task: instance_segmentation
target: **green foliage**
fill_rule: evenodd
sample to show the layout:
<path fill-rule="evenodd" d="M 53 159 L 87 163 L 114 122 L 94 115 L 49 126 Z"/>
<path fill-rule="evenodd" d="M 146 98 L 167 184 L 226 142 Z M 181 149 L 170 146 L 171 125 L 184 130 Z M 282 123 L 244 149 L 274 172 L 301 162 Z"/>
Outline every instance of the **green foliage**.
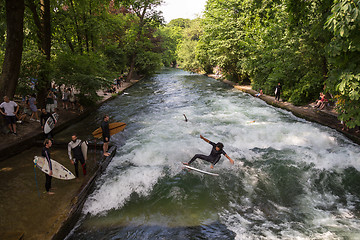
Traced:
<path fill-rule="evenodd" d="M 161 54 L 150 51 L 142 51 L 137 54 L 136 64 L 136 68 L 139 74 L 144 75 L 151 75 L 155 73 L 160 67 L 162 63 Z"/>
<path fill-rule="evenodd" d="M 40 89 L 44 88 L 45 89 L 48 87 L 41 79 L 43 75 L 51 76 L 53 70 L 52 66 L 46 59 L 44 55 L 35 48 L 29 48 L 24 49 L 22 56 L 22 60 L 21 67 L 16 94 L 22 95 L 26 95 L 30 94 L 35 93 Z M 36 88 L 31 89 L 32 83 L 34 80 L 36 83 Z"/>
<path fill-rule="evenodd" d="M 240 83 L 246 81 L 250 78 L 254 89 L 262 88 L 265 93 L 273 96 L 275 87 L 279 81 L 283 86 L 282 99 L 290 101 L 298 105 L 314 100 L 322 89 L 327 73 L 327 65 L 324 48 L 330 39 L 322 27 L 328 13 L 328 3 L 320 1 L 311 4 L 307 1 L 297 0 L 265 0 L 261 1 L 253 0 L 232 0 L 226 1 L 212 0 L 207 2 L 206 9 L 202 23 L 204 33 L 201 38 L 200 59 L 208 59 L 208 64 L 219 67 L 226 78 Z"/>
<path fill-rule="evenodd" d="M 107 45 L 109 46 L 105 46 L 104 53 L 107 59 L 106 60 L 107 69 L 112 72 L 120 72 L 126 69 L 128 62 L 124 49 L 119 47 L 118 45 Z"/>
<path fill-rule="evenodd" d="M 360 51 L 360 38 L 359 34 L 360 28 L 360 1 L 336 0 L 332 10 L 332 14 L 329 18 L 326 27 L 333 32 L 334 35 L 328 48 L 330 58 L 329 60 L 332 65 L 331 74 L 327 82 L 327 87 L 337 95 L 337 101 L 339 118 L 345 122 L 348 127 L 352 128 L 356 126 L 360 126 L 360 61 L 359 57 Z"/>
<path fill-rule="evenodd" d="M 185 27 L 182 31 L 182 37 L 177 46 L 177 50 L 176 51 L 178 63 L 180 67 L 190 71 L 199 72 L 204 72 L 205 68 L 204 67 L 199 60 L 200 55 L 199 55 L 197 50 L 198 48 L 198 44 L 203 32 L 201 25 L 201 19 L 197 18 L 189 21 L 189 28 L 185 23 Z"/>
<path fill-rule="evenodd" d="M 77 55 L 69 53 L 64 53 L 57 56 L 54 62 L 55 69 L 54 76 L 54 80 L 58 85 L 64 84 L 68 87 L 73 87 L 81 93 L 79 96 L 81 102 L 86 103 L 94 103 L 98 98 L 96 91 L 101 88 L 109 86 L 112 82 L 111 80 L 106 80 L 106 77 L 110 77 L 103 74 L 106 72 L 107 60 L 104 56 L 96 54 L 91 53 L 86 55 Z"/>
<path fill-rule="evenodd" d="M 162 47 L 164 50 L 162 56 L 162 61 L 163 65 L 167 67 L 171 65 L 176 65 L 177 59 L 177 55 L 176 53 L 177 47 L 180 42 L 182 38 L 183 29 L 181 27 L 167 24 L 169 25 L 160 27 L 157 33 L 159 35 L 163 42 L 162 43 Z M 170 23 L 174 21 L 173 19 Z"/>
<path fill-rule="evenodd" d="M 73 86 L 80 91 L 79 96 L 82 102 L 93 103 L 97 98 L 96 91 L 107 85 L 116 77 L 122 72 L 128 71 L 133 56 L 137 56 L 135 63 L 136 71 L 140 74 L 145 75 L 154 73 L 162 64 L 161 57 L 167 54 L 168 62 L 176 61 L 175 53 L 176 47 L 171 41 L 178 41 L 176 35 L 170 37 L 158 30 L 163 20 L 160 14 L 154 9 L 163 1 L 159 0 L 140 0 L 118 1 L 87 0 L 73 1 L 75 0 L 51 1 L 51 60 L 45 58 L 41 38 L 43 37 L 39 31 L 43 23 L 42 18 L 40 1 L 27 0 L 24 23 L 24 31 L 25 37 L 21 73 L 17 90 L 18 94 L 28 94 L 34 91 L 30 87 L 32 78 L 37 80 L 37 90 L 46 89 L 51 81 L 69 86 Z M 5 17 L 0 19 L 0 39 L 1 49 L 5 47 L 5 37 L 6 23 Z M 0 3 L 0 16 L 5 16 L 4 1 Z M 4 56 L 4 52 L 0 50 L 0 61 Z"/>

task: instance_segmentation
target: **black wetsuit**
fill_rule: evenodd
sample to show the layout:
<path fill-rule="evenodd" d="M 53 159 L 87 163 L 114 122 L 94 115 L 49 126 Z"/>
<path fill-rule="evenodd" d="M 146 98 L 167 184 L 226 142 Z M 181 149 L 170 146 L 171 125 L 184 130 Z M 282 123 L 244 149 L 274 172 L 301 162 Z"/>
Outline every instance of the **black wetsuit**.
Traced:
<path fill-rule="evenodd" d="M 83 175 L 85 176 L 87 172 L 86 169 L 86 164 L 85 159 L 83 155 L 81 147 L 82 141 L 78 139 L 75 142 L 71 141 L 68 145 L 68 153 L 71 160 L 72 158 L 74 162 L 75 172 L 76 177 L 79 177 L 78 168 L 78 163 L 80 162 L 82 166 L 83 171 Z M 72 155 L 74 156 L 71 156 L 71 150 L 73 154 Z"/>
<path fill-rule="evenodd" d="M 52 172 L 52 167 L 50 153 L 48 148 L 44 147 L 42 150 L 42 156 L 47 160 L 49 167 L 49 168 Z M 51 188 L 51 184 L 52 176 L 51 176 L 46 173 L 45 174 L 46 177 L 45 188 L 48 193 Z"/>
<path fill-rule="evenodd" d="M 107 122 L 103 121 L 101 124 L 102 134 L 104 143 L 105 142 L 109 142 L 110 141 L 110 137 L 109 122 Z M 107 138 L 108 138 L 107 141 L 104 139 Z"/>
<path fill-rule="evenodd" d="M 275 100 L 280 101 L 280 96 L 282 88 L 281 85 L 277 85 L 275 91 Z"/>
<path fill-rule="evenodd" d="M 211 151 L 210 155 L 207 156 L 202 154 L 196 154 L 188 163 L 189 165 L 195 160 L 198 158 L 204 160 L 213 164 L 214 165 L 220 160 L 221 156 L 221 154 L 226 155 L 226 152 L 223 150 L 222 149 L 219 151 L 216 150 L 216 144 L 210 141 L 209 140 L 209 145 L 210 143 L 213 147 Z"/>

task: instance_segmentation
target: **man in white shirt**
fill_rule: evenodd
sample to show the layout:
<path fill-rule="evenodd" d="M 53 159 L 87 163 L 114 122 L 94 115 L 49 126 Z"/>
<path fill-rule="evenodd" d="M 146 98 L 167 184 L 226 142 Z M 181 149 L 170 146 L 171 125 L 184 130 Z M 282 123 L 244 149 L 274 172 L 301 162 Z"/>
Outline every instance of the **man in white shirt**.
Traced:
<path fill-rule="evenodd" d="M 19 106 L 14 101 L 10 101 L 10 99 L 6 96 L 4 96 L 4 102 L 0 104 L 0 110 L 1 114 L 5 116 L 6 121 L 9 125 L 9 128 L 12 133 L 16 135 L 17 135 L 16 126 L 16 115 L 19 109 Z M 1 110 L 4 109 L 4 111 Z"/>

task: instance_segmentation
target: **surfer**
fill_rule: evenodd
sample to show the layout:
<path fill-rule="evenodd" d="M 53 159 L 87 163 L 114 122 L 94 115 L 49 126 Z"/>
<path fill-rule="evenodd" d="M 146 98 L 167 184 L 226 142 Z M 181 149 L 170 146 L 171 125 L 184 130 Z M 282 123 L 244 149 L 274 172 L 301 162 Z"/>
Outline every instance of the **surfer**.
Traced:
<path fill-rule="evenodd" d="M 85 177 L 86 173 L 86 163 L 85 158 L 82 152 L 81 145 L 82 145 L 82 141 L 79 139 L 78 139 L 76 134 L 73 134 L 71 138 L 73 140 L 68 143 L 68 153 L 71 163 L 74 165 L 75 169 L 75 173 L 76 177 L 79 177 L 78 168 L 78 164 L 80 161 L 83 170 L 83 174 Z M 73 157 L 72 155 L 73 152 Z"/>
<path fill-rule="evenodd" d="M 207 156 L 202 154 L 196 154 L 188 163 L 184 163 L 182 164 L 189 165 L 198 158 L 206 161 L 211 163 L 210 169 L 211 168 L 213 168 L 216 163 L 220 160 L 221 154 L 228 158 L 231 164 L 234 164 L 234 162 L 226 153 L 223 149 L 224 145 L 223 144 L 219 142 L 215 144 L 215 143 L 210 141 L 201 135 L 200 134 L 200 138 L 204 140 L 206 142 L 213 146 L 210 155 Z"/>
<path fill-rule="evenodd" d="M 104 115 L 103 120 L 101 124 L 102 133 L 104 145 L 103 143 L 103 155 L 105 156 L 109 156 L 110 154 L 108 152 L 108 147 L 110 139 L 109 121 L 109 117 L 108 115 Z"/>
<path fill-rule="evenodd" d="M 53 173 L 52 170 L 52 165 L 51 161 L 50 152 L 49 150 L 52 145 L 52 141 L 49 139 L 45 139 L 44 144 L 44 146 L 42 150 L 42 156 L 45 157 L 45 158 L 48 163 L 49 168 L 50 172 L 49 173 L 45 173 L 46 178 L 45 187 L 47 194 L 51 195 L 56 193 L 50 191 L 51 187 L 51 182 Z"/>

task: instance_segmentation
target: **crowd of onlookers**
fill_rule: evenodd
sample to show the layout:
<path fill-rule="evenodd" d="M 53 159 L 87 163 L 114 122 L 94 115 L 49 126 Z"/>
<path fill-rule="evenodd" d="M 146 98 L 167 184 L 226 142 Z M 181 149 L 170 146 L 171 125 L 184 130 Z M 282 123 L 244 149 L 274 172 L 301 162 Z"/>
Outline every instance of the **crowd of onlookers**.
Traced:
<path fill-rule="evenodd" d="M 64 85 L 57 86 L 53 84 L 48 90 L 45 99 L 38 99 L 35 93 L 27 96 L 23 96 L 21 100 L 11 101 L 8 97 L 4 96 L 4 102 L 0 106 L 0 113 L 3 115 L 11 133 L 17 136 L 16 124 L 20 124 L 26 121 L 33 121 L 40 122 L 43 128 L 44 122 L 44 115 L 56 112 L 61 108 L 65 110 L 84 112 L 84 109 L 76 95 L 77 91 L 72 87 L 68 87 Z M 125 80 L 124 74 L 122 74 L 117 78 L 116 78 L 110 88 L 105 92 L 113 93 L 117 93 L 122 87 Z M 44 101 L 45 107 L 44 109 L 39 109 L 39 101 Z"/>
<path fill-rule="evenodd" d="M 42 115 L 51 114 L 57 111 L 61 107 L 65 110 L 77 111 L 81 112 L 84 110 L 82 105 L 80 104 L 73 88 L 69 88 L 63 85 L 61 86 L 57 86 L 53 85 L 47 92 L 45 99 L 43 99 L 45 105 L 44 109 L 39 109 L 39 101 L 35 93 L 27 96 L 23 96 L 21 100 L 15 101 L 11 101 L 6 95 L 4 98 L 4 102 L 0 106 L 0 113 L 3 115 L 11 133 L 17 136 L 16 124 L 20 124 L 26 121 L 32 121 L 41 122 L 41 127 L 45 124 L 43 120 Z"/>
<path fill-rule="evenodd" d="M 123 74 L 122 73 L 119 77 L 113 80 L 113 84 L 111 86 L 106 92 L 111 93 L 117 93 L 120 89 L 121 88 L 123 87 L 123 83 L 125 80 L 125 78 Z"/>

